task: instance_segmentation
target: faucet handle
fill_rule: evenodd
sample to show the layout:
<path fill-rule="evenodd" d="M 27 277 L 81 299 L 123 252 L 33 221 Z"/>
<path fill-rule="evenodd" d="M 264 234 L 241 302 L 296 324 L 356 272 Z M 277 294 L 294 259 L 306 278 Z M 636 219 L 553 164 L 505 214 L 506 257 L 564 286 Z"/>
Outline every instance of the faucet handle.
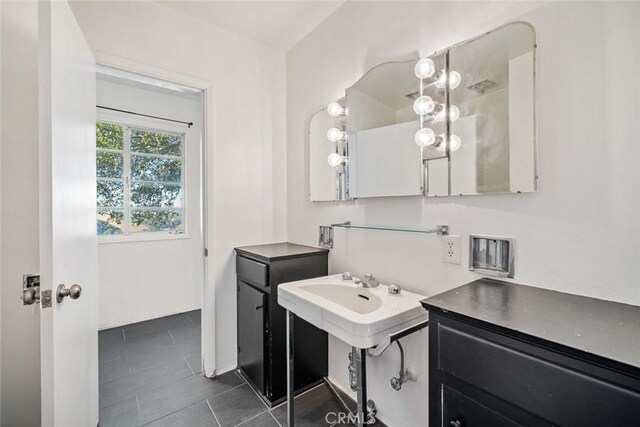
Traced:
<path fill-rule="evenodd" d="M 368 281 L 371 280 L 375 280 L 375 277 L 370 273 L 366 273 L 364 277 L 364 279 Z"/>
<path fill-rule="evenodd" d="M 347 271 L 342 274 L 342 280 L 345 281 L 351 281 L 353 278 L 351 273 Z"/>
<path fill-rule="evenodd" d="M 394 284 L 390 284 L 388 287 L 388 293 L 393 295 L 397 295 L 401 293 L 401 289 L 398 285 Z"/>

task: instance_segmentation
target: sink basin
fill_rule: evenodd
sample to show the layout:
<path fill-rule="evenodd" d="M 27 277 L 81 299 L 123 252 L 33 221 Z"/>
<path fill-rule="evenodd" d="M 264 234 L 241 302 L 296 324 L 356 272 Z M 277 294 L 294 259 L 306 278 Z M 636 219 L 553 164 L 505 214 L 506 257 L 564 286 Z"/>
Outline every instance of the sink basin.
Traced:
<path fill-rule="evenodd" d="M 382 306 L 382 300 L 367 289 L 350 287 L 333 284 L 313 284 L 311 285 L 304 285 L 298 288 L 305 291 L 319 296 L 329 301 L 340 305 L 350 310 L 360 314 L 365 314 L 370 313 L 378 309 Z"/>
<path fill-rule="evenodd" d="M 425 296 L 403 290 L 399 295 L 388 294 L 388 287 L 382 284 L 376 288 L 365 288 L 350 281 L 343 281 L 340 274 L 281 284 L 278 287 L 278 304 L 317 327 L 328 332 L 352 346 L 359 348 L 371 348 L 382 342 L 387 335 L 409 327 L 428 319 L 428 313 L 419 303 Z"/>

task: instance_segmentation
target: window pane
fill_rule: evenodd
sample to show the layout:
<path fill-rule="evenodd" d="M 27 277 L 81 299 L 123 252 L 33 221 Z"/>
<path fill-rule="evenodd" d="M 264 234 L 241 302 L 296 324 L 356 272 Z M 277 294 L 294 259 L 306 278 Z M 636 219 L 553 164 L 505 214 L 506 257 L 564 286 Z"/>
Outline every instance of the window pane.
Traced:
<path fill-rule="evenodd" d="M 124 185 L 123 181 L 111 181 L 97 180 L 97 206 L 102 207 L 124 207 Z"/>
<path fill-rule="evenodd" d="M 143 210 L 133 209 L 131 213 L 131 233 L 155 232 L 160 231 L 184 232 L 184 225 L 183 216 L 184 214 L 182 210 Z"/>
<path fill-rule="evenodd" d="M 124 233 L 124 214 L 122 209 L 98 209 L 97 216 L 97 235 L 116 235 Z"/>
<path fill-rule="evenodd" d="M 101 122 L 96 122 L 96 142 L 97 148 L 121 150 L 123 149 L 123 127 L 119 125 Z"/>
<path fill-rule="evenodd" d="M 130 133 L 131 145 L 131 151 L 141 153 L 157 154 L 177 156 L 181 156 L 182 150 L 182 137 L 177 135 L 164 133 L 131 129 Z"/>
<path fill-rule="evenodd" d="M 118 153 L 104 152 L 97 152 L 97 177 L 110 178 L 123 178 L 124 168 L 123 159 L 123 155 Z"/>
<path fill-rule="evenodd" d="M 137 183 L 133 182 L 131 186 L 131 206 L 138 207 L 182 207 L 182 186 L 178 184 L 143 183 Z"/>
<path fill-rule="evenodd" d="M 134 156 L 131 157 L 131 172 L 133 180 L 156 181 L 177 182 L 181 182 L 182 168 L 182 161 L 179 159 L 175 159 L 156 157 Z"/>

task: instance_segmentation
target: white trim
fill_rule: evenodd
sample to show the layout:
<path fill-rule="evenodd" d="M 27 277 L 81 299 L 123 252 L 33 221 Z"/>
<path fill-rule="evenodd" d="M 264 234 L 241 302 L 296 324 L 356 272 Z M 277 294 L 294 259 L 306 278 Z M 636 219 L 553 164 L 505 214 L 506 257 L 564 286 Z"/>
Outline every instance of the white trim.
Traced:
<path fill-rule="evenodd" d="M 203 371 L 205 376 L 214 377 L 216 370 L 216 331 L 215 314 L 216 296 L 215 285 L 209 272 L 213 270 L 214 249 L 212 244 L 209 240 L 209 231 L 215 223 L 215 212 L 208 210 L 210 201 L 208 195 L 213 193 L 214 162 L 210 157 L 212 152 L 207 148 L 215 146 L 216 137 L 215 132 L 214 98 L 215 88 L 212 82 L 192 76 L 180 73 L 99 51 L 93 51 L 97 64 L 144 75 L 151 78 L 157 78 L 195 88 L 203 91 L 203 118 L 201 152 L 201 170 L 202 176 L 201 187 L 202 222 L 201 226 L 203 249 L 208 248 L 208 257 L 204 258 L 204 275 L 202 307 L 202 342 Z"/>
<path fill-rule="evenodd" d="M 131 154 L 137 157 L 152 158 L 164 159 L 171 160 L 181 160 L 182 156 L 173 155 L 157 154 L 138 152 L 131 151 Z M 98 151 L 100 151 L 105 150 L 99 148 Z M 163 133 L 170 134 L 166 132 L 165 132 Z M 136 128 L 137 130 L 140 128 Z"/>
<path fill-rule="evenodd" d="M 117 244 L 136 243 L 145 242 L 162 241 L 183 240 L 187 240 L 192 238 L 191 234 L 176 233 L 155 232 L 151 233 L 138 233 L 126 235 L 105 235 L 98 238 L 98 245 L 109 244 Z"/>
<path fill-rule="evenodd" d="M 102 51 L 94 50 L 94 55 L 97 64 L 121 70 L 143 75 L 150 78 L 160 79 L 186 86 L 200 90 L 206 90 L 212 88 L 212 83 L 206 80 L 196 77 L 173 71 L 156 67 L 154 66 L 107 53 Z"/>
<path fill-rule="evenodd" d="M 123 124 L 123 169 L 124 189 L 124 201 L 123 199 L 124 214 L 123 218 L 125 226 L 124 227 L 124 237 L 128 237 L 130 233 L 131 223 L 131 167 L 130 136 L 130 131 L 129 126 Z"/>

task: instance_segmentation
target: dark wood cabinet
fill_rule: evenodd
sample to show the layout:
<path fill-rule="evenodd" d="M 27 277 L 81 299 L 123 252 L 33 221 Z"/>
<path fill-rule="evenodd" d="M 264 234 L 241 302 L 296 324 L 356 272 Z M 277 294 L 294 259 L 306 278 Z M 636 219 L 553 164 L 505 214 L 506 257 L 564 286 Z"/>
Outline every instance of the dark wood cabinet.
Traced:
<path fill-rule="evenodd" d="M 502 414 L 478 402 L 472 398 L 460 392 L 449 386 L 443 384 L 442 389 L 442 410 L 443 420 L 448 420 L 448 424 L 444 423 L 447 427 L 517 427 L 519 424 L 507 418 Z"/>
<path fill-rule="evenodd" d="M 286 243 L 275 244 L 236 248 L 237 291 L 238 369 L 269 406 L 282 402 L 286 397 L 286 310 L 277 303 L 277 286 L 281 283 L 328 275 L 328 250 Z M 328 366 L 328 337 L 326 333 L 296 316 L 294 328 L 294 339 L 296 344 L 294 350 L 295 387 L 297 394 L 321 382 L 327 374 Z"/>
<path fill-rule="evenodd" d="M 486 426 L 573 426 L 580 427 L 599 426 L 639 425 L 640 415 L 640 307 L 610 302 L 493 280 L 483 279 L 422 301 L 430 311 L 429 360 L 429 382 L 430 426 L 463 427 Z"/>
<path fill-rule="evenodd" d="M 255 289 L 245 282 L 238 280 L 237 299 L 238 335 L 238 364 L 243 370 L 245 374 L 262 394 L 266 394 L 265 383 L 265 338 L 268 334 L 268 315 L 268 303 L 267 294 Z"/>

